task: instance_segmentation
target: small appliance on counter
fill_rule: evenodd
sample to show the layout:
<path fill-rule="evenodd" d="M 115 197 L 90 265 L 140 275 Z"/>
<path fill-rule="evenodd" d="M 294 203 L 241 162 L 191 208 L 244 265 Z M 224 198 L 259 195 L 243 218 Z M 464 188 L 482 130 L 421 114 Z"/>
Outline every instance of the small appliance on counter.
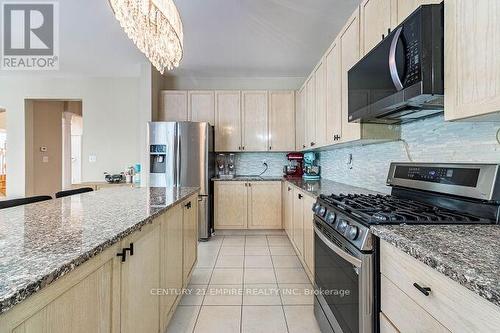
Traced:
<path fill-rule="evenodd" d="M 107 183 L 114 184 L 125 182 L 126 178 L 125 174 L 124 173 L 116 174 L 110 174 L 106 172 L 104 173 L 105 177 L 105 180 Z"/>
<path fill-rule="evenodd" d="M 288 164 L 284 166 L 283 170 L 284 176 L 287 179 L 300 178 L 303 176 L 303 165 L 304 157 L 303 153 L 297 152 L 291 152 L 293 153 L 288 153 L 286 156 L 288 160 Z"/>
<path fill-rule="evenodd" d="M 217 177 L 221 179 L 232 179 L 234 178 L 236 173 L 235 160 L 235 155 L 231 153 L 227 155 L 223 154 L 218 154 L 217 157 L 216 161 L 217 165 Z"/>
<path fill-rule="evenodd" d="M 304 159 L 304 170 L 303 179 L 308 180 L 319 180 L 320 178 L 320 166 L 317 165 L 317 160 L 316 153 L 312 152 L 307 152 L 303 155 Z"/>

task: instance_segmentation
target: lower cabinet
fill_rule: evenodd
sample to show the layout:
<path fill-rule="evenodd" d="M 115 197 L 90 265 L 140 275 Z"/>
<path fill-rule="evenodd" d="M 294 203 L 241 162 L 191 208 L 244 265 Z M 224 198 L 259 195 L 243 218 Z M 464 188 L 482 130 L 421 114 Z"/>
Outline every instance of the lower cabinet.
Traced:
<path fill-rule="evenodd" d="M 304 236 L 303 255 L 303 259 L 306 265 L 306 270 L 311 280 L 314 280 L 314 230 L 313 226 L 314 214 L 312 208 L 316 200 L 315 198 L 308 195 L 304 196 L 303 217 L 303 232 Z"/>
<path fill-rule="evenodd" d="M 303 257 L 303 235 L 304 237 L 303 222 L 304 196 L 303 192 L 295 188 L 293 190 L 294 199 L 293 197 L 293 215 L 292 213 L 293 219 L 293 235 L 292 242 L 298 252 L 298 257 Z"/>
<path fill-rule="evenodd" d="M 281 181 L 261 181 L 251 182 L 229 181 L 217 181 L 214 186 L 215 190 L 215 229 L 282 229 L 281 194 Z"/>
<path fill-rule="evenodd" d="M 61 333 L 72 332 L 83 333 L 94 332 L 101 333 L 136 332 L 153 333 L 164 332 L 173 313 L 180 299 L 180 291 L 187 283 L 196 260 L 198 234 L 197 229 L 197 193 L 183 202 L 171 208 L 141 228 L 66 275 L 35 294 L 0 316 L 0 333 L 36 333 L 40 332 Z"/>
<path fill-rule="evenodd" d="M 287 235 L 291 239 L 293 239 L 293 206 L 294 194 L 291 185 L 286 182 L 283 182 L 282 187 L 282 204 L 283 226 Z"/>

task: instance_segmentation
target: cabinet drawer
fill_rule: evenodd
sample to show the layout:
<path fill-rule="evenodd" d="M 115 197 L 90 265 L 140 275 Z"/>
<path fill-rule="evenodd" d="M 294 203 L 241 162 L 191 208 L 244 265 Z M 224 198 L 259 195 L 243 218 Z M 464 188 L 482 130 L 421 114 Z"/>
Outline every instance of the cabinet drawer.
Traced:
<path fill-rule="evenodd" d="M 397 328 L 400 332 L 431 333 L 445 333 L 450 332 L 420 306 L 416 303 L 383 275 L 381 275 L 381 310 L 387 317 Z M 382 316 L 381 318 L 381 329 L 382 327 Z"/>
<path fill-rule="evenodd" d="M 500 327 L 500 308 L 491 303 L 430 267 L 397 249 L 384 241 L 380 241 L 380 269 L 382 274 L 417 304 L 452 332 L 498 332 Z M 414 282 L 423 287 L 431 288 L 430 294 L 426 296 L 414 286 Z M 395 318 L 390 317 L 391 321 L 395 322 Z"/>

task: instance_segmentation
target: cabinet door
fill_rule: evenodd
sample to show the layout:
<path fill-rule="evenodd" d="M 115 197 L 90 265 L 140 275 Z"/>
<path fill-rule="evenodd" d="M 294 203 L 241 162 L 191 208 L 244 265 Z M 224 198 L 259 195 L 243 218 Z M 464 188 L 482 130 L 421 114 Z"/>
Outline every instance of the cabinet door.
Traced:
<path fill-rule="evenodd" d="M 303 255 L 303 218 L 304 196 L 301 190 L 294 189 L 293 192 L 294 197 L 293 200 L 293 241 L 297 250 L 302 257 Z"/>
<path fill-rule="evenodd" d="M 305 120 L 305 144 L 307 149 L 315 145 L 316 129 L 316 123 L 315 119 L 316 115 L 316 97 L 315 89 L 316 91 L 315 78 L 313 74 L 309 79 L 306 84 L 306 97 Z"/>
<path fill-rule="evenodd" d="M 295 91 L 269 91 L 269 151 L 291 151 L 295 150 Z"/>
<path fill-rule="evenodd" d="M 119 323 L 119 312 L 117 317 L 112 313 L 119 309 L 119 298 L 113 299 L 113 292 L 120 289 L 119 278 L 119 264 L 116 259 L 118 246 L 114 246 L 110 250 L 93 259 L 53 284 L 44 289 L 44 296 L 38 294 L 8 312 L 4 316 L 14 316 L 4 321 L 0 321 L 0 332 L 36 333 L 40 332 L 63 333 L 69 332 L 82 333 L 92 332 L 103 333 L 118 331 L 116 327 Z M 65 291 L 61 291 L 61 285 L 67 285 L 74 275 L 84 274 L 78 271 L 85 270 L 90 266 L 94 266 L 96 262 L 100 262 L 98 266 L 92 268 L 89 274 Z M 28 316 L 23 322 L 13 329 L 8 324 L 18 322 L 20 318 L 25 318 L 25 311 L 32 311 L 43 304 L 43 299 L 56 296 L 58 296 L 42 308 Z M 30 306 L 26 307 L 26 302 L 29 302 Z M 116 318 L 113 323 L 112 318 Z"/>
<path fill-rule="evenodd" d="M 312 281 L 314 277 L 314 234 L 313 223 L 314 215 L 312 209 L 315 202 L 315 198 L 308 196 L 304 196 L 303 210 L 304 242 L 304 254 L 303 252 L 304 261 L 309 271 L 309 276 Z"/>
<path fill-rule="evenodd" d="M 219 152 L 232 152 L 241 150 L 241 110 L 240 91 L 218 91 L 215 93 L 216 103 L 216 115 L 215 138 L 215 149 Z"/>
<path fill-rule="evenodd" d="M 305 144 L 305 117 L 306 95 L 306 88 L 304 87 L 298 91 L 296 105 L 297 103 L 296 118 L 296 150 L 299 151 L 306 147 Z"/>
<path fill-rule="evenodd" d="M 329 144 L 337 142 L 336 138 L 342 138 L 342 107 L 341 76 L 340 48 L 336 39 L 327 52 L 325 59 L 326 67 L 326 92 L 327 114 L 327 130 L 326 139 Z"/>
<path fill-rule="evenodd" d="M 477 120 L 500 120 L 500 113 L 491 113 L 500 111 L 500 63 L 499 59 L 500 49 L 500 1 L 477 1 L 455 0 L 453 1 L 445 1 L 445 77 L 444 81 L 445 87 L 445 120 L 454 120 L 483 115 L 490 115 Z"/>
<path fill-rule="evenodd" d="M 258 181 L 249 183 L 248 218 L 248 229 L 282 229 L 282 214 L 281 210 L 282 206 L 281 201 L 281 182 L 277 181 L 271 182 Z"/>
<path fill-rule="evenodd" d="M 388 30 L 392 27 L 391 20 L 391 8 L 391 4 L 393 4 L 393 0 L 365 0 L 360 4 L 361 26 L 361 51 L 362 55 L 366 54 L 376 45 L 382 40 L 382 35 L 387 36 Z"/>
<path fill-rule="evenodd" d="M 209 122 L 213 127 L 215 124 L 215 96 L 213 91 L 188 91 L 188 101 L 189 117 L 190 121 L 197 122 Z"/>
<path fill-rule="evenodd" d="M 360 59 L 359 26 L 359 10 L 358 8 L 349 19 L 346 25 L 342 30 L 340 34 L 341 66 L 342 116 L 342 142 L 352 141 L 360 139 L 361 128 L 359 123 L 348 123 L 348 70 Z"/>
<path fill-rule="evenodd" d="M 128 248 L 133 243 L 133 256 L 128 251 L 126 260 L 121 266 L 121 332 L 125 333 L 130 332 L 158 333 L 159 329 L 159 299 L 161 298 L 156 295 L 152 295 L 151 290 L 158 288 L 160 275 L 160 236 L 158 222 L 147 226 L 131 235 L 122 241 L 122 248 Z"/>
<path fill-rule="evenodd" d="M 197 243 L 198 239 L 197 224 L 198 211 L 197 202 L 197 196 L 192 196 L 182 203 L 183 209 L 183 258 L 183 281 L 184 286 L 187 286 L 193 268 L 196 262 L 197 256 Z"/>
<path fill-rule="evenodd" d="M 399 24 L 403 21 L 414 11 L 420 6 L 426 4 L 439 4 L 444 0 L 396 0 L 397 6 L 397 24 Z M 478 4 L 482 1 L 472 1 L 472 6 L 473 5 Z M 471 1 L 463 0 L 466 2 L 471 2 Z M 451 1 L 454 2 L 455 0 Z M 496 1 L 491 1 L 494 2 Z"/>
<path fill-rule="evenodd" d="M 268 151 L 268 100 L 267 91 L 242 91 L 242 115 L 243 119 L 242 126 L 243 133 L 242 150 L 247 151 Z"/>
<path fill-rule="evenodd" d="M 160 96 L 160 108 L 159 117 L 161 121 L 188 121 L 187 91 L 173 90 L 171 91 L 161 91 Z"/>
<path fill-rule="evenodd" d="M 160 287 L 169 290 L 181 290 L 183 286 L 183 212 L 181 204 L 170 209 L 161 217 L 160 232 Z M 167 320 L 170 312 L 178 297 L 182 297 L 174 293 L 170 292 L 160 297 L 160 326 L 164 332 L 168 324 Z"/>
<path fill-rule="evenodd" d="M 283 186 L 282 190 L 283 192 L 282 196 L 283 204 L 283 220 L 284 228 L 288 236 L 292 241 L 293 237 L 293 190 L 291 186 L 287 182 L 283 182 Z"/>
<path fill-rule="evenodd" d="M 215 206 L 215 229 L 247 229 L 247 191 L 248 187 L 246 182 L 228 181 L 216 181 L 214 186 Z"/>
<path fill-rule="evenodd" d="M 315 88 L 315 136 L 314 140 L 315 146 L 321 146 L 327 143 L 326 137 L 327 131 L 326 90 L 326 66 L 323 60 L 322 60 L 316 69 L 314 74 Z"/>

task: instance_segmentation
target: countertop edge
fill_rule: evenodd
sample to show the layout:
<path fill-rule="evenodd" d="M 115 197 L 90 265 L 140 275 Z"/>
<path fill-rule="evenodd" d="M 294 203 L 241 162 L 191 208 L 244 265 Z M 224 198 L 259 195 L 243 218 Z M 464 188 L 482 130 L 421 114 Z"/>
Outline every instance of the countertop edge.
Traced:
<path fill-rule="evenodd" d="M 370 229 L 374 235 L 392 245 L 402 252 L 407 254 L 426 265 L 454 281 L 470 291 L 497 306 L 500 307 L 500 293 L 489 288 L 476 279 L 471 280 L 466 273 L 453 267 L 452 267 L 439 258 L 440 254 L 421 247 L 420 245 L 412 241 L 385 228 L 374 225 Z"/>
<path fill-rule="evenodd" d="M 185 188 L 189 191 L 170 204 L 161 208 L 153 213 L 147 218 L 124 230 L 105 242 L 96 246 L 92 249 L 83 253 L 69 262 L 63 264 L 57 269 L 45 275 L 38 280 L 17 291 L 11 296 L 0 301 L 0 315 L 5 313 L 32 295 L 63 277 L 77 268 L 86 262 L 90 260 L 135 232 L 140 230 L 146 225 L 151 223 L 154 219 L 200 190 L 199 186 L 194 188 Z"/>

